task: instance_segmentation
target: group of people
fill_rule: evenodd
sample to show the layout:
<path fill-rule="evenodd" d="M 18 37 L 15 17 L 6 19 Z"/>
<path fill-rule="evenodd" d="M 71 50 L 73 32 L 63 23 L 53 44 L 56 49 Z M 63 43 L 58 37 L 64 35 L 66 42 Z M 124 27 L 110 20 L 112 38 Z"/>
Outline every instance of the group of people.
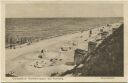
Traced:
<path fill-rule="evenodd" d="M 10 38 L 8 42 L 9 43 L 7 47 L 8 48 L 12 49 L 16 49 L 16 46 L 20 47 L 24 44 L 29 45 L 32 43 L 31 39 L 27 39 L 26 37 L 26 39 L 20 38 L 21 39 L 17 38 L 16 39 L 14 38 Z"/>

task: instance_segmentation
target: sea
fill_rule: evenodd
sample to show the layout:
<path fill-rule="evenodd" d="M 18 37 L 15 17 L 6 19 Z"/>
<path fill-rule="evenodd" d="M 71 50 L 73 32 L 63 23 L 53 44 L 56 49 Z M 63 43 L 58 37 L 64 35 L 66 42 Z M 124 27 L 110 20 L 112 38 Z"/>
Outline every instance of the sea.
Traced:
<path fill-rule="evenodd" d="M 22 37 L 26 37 L 39 38 L 44 39 L 51 38 L 64 35 L 74 33 L 81 31 L 85 31 L 91 28 L 96 28 L 104 25 L 109 24 L 120 22 L 123 22 L 123 17 L 87 17 L 89 18 L 83 17 L 85 18 L 81 17 L 76 17 L 78 18 L 71 17 L 73 18 L 6 18 L 5 21 L 5 30 L 6 40 L 8 40 L 8 38 Z"/>

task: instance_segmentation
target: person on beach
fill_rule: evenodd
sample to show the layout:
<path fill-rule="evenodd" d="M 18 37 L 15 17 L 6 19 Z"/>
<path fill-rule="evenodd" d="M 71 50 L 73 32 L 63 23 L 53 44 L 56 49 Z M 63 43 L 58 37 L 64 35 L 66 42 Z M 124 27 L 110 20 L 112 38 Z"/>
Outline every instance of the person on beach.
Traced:
<path fill-rule="evenodd" d="M 92 33 L 92 29 L 90 29 L 89 33 L 89 37 L 91 37 Z"/>
<path fill-rule="evenodd" d="M 42 58 L 41 59 L 46 57 L 45 52 L 45 51 L 46 50 L 42 49 L 38 57 L 38 58 Z"/>

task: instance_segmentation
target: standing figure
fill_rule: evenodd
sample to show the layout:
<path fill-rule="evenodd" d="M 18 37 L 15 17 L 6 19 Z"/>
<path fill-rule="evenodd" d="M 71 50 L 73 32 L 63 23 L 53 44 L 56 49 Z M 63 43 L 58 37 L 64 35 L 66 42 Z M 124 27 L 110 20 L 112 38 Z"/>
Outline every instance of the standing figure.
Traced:
<path fill-rule="evenodd" d="M 92 33 L 92 32 L 91 28 L 89 32 L 89 37 L 91 37 Z"/>
<path fill-rule="evenodd" d="M 38 58 L 42 58 L 41 59 L 46 57 L 45 52 L 47 52 L 43 49 L 42 49 L 38 57 Z"/>

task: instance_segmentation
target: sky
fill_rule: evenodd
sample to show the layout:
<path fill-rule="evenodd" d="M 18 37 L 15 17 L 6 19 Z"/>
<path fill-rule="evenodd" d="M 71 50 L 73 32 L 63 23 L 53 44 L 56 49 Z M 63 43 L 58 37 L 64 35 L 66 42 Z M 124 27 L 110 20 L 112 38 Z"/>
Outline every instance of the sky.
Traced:
<path fill-rule="evenodd" d="M 5 7 L 5 17 L 8 18 L 38 18 L 55 17 L 123 17 L 123 5 L 121 4 L 97 4 L 99 3 L 95 4 L 90 4 L 74 3 L 76 4 L 70 3 L 71 4 L 67 3 L 60 3 L 62 4 L 54 3 L 55 4 L 51 3 L 44 4 L 40 3 L 33 3 L 29 4 L 7 4 Z"/>

